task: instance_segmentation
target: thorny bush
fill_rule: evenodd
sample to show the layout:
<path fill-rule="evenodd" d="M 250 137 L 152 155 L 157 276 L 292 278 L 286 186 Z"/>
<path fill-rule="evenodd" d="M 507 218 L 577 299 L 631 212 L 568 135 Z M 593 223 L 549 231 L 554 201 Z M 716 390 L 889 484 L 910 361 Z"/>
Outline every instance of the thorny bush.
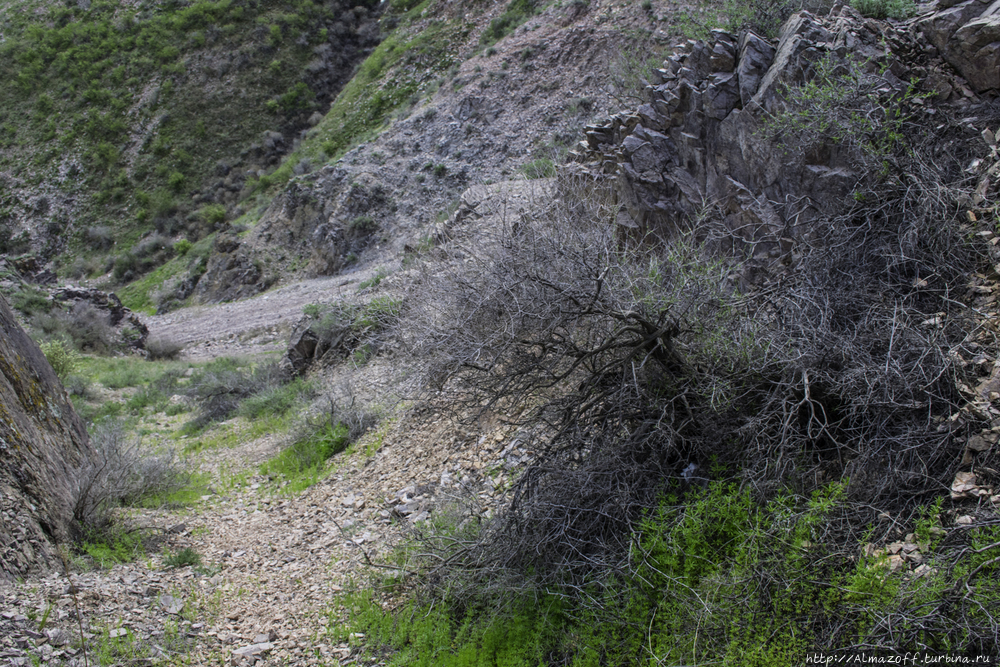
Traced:
<path fill-rule="evenodd" d="M 79 474 L 73 516 L 77 529 L 89 537 L 109 529 L 113 521 L 113 511 L 120 506 L 133 505 L 148 497 L 165 495 L 182 487 L 186 479 L 173 453 L 151 454 L 142 450 L 139 440 L 130 434 L 122 421 L 107 419 L 95 424 L 91 440 L 96 454 Z"/>
<path fill-rule="evenodd" d="M 784 491 L 805 495 L 831 481 L 848 480 L 844 498 L 850 510 L 831 537 L 846 551 L 857 547 L 862 531 L 883 510 L 904 518 L 948 488 L 957 469 L 963 432 L 954 433 L 946 418 L 960 406 L 956 385 L 966 371 L 955 360 L 966 352 L 969 308 L 958 300 L 978 257 L 955 220 L 956 204 L 971 187 L 962 165 L 976 149 L 960 124 L 918 117 L 906 94 L 873 86 L 861 75 L 857 97 L 833 98 L 822 111 L 839 123 L 856 117 L 850 104 L 869 104 L 867 143 L 840 141 L 841 158 L 853 165 L 858 180 L 849 206 L 812 222 L 789 270 L 773 272 L 775 279 L 741 290 L 739 278 L 754 254 L 721 256 L 713 251 L 724 228 L 712 212 L 696 226 L 673 237 L 629 244 L 615 236 L 612 212 L 584 205 L 551 205 L 542 215 L 507 217 L 502 227 L 444 246 L 445 264 L 428 272 L 424 302 L 412 305 L 405 336 L 426 363 L 428 401 L 444 390 L 459 414 L 487 415 L 505 425 L 535 457 L 516 480 L 501 511 L 486 517 L 478 537 L 441 547 L 438 557 L 455 576 L 440 578 L 466 598 L 551 587 L 574 591 L 627 568 L 632 536 L 665 493 L 678 493 L 703 479 L 733 479 L 763 502 Z M 808 149 L 838 143 L 826 124 L 806 125 L 799 136 Z M 828 85 L 844 85 L 842 72 L 831 72 Z"/>

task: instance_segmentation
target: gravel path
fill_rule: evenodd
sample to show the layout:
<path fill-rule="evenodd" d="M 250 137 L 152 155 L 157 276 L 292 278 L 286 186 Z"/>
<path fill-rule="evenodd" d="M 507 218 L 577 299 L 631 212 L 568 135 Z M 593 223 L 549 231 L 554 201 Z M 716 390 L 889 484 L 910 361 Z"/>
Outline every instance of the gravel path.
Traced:
<path fill-rule="evenodd" d="M 279 287 L 242 301 L 191 307 L 160 315 L 142 317 L 153 336 L 160 336 L 184 345 L 184 357 L 193 360 L 206 360 L 221 356 L 283 351 L 290 331 L 303 315 L 303 309 L 309 304 L 328 304 L 339 301 L 353 300 L 357 292 L 357 284 L 373 276 L 379 265 L 371 264 L 351 273 L 307 280 Z"/>

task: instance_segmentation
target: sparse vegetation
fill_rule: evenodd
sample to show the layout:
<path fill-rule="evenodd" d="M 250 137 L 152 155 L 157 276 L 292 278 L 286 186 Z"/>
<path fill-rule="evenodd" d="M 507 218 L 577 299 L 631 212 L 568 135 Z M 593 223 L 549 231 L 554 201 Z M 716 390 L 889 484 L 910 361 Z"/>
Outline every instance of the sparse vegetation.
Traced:
<path fill-rule="evenodd" d="M 79 474 L 79 484 L 74 504 L 73 516 L 78 530 L 91 542 L 98 542 L 102 536 L 110 535 L 115 541 L 114 510 L 123 505 L 137 504 L 150 495 L 167 493 L 184 485 L 185 479 L 172 452 L 154 454 L 143 451 L 139 440 L 128 432 L 124 424 L 117 420 L 103 420 L 94 425 L 91 441 L 97 454 Z"/>
<path fill-rule="evenodd" d="M 164 566 L 169 568 L 194 567 L 201 565 L 202 561 L 201 556 L 196 550 L 190 547 L 184 547 L 166 557 L 163 562 Z"/>
<path fill-rule="evenodd" d="M 510 0 L 504 12 L 491 22 L 480 38 L 481 43 L 487 47 L 491 47 L 512 32 L 536 13 L 537 9 L 537 4 L 535 0 Z"/>
<path fill-rule="evenodd" d="M 883 20 L 888 18 L 900 20 L 906 19 L 917 13 L 916 3 L 911 0 L 852 0 L 851 5 L 866 17 Z"/>

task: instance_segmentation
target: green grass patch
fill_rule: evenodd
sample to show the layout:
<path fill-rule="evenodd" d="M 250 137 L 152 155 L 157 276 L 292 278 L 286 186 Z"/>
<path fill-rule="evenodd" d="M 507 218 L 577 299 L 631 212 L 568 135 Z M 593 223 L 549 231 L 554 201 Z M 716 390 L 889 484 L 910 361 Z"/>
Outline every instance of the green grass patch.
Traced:
<path fill-rule="evenodd" d="M 556 176 L 556 168 L 554 162 L 548 158 L 540 158 L 531 161 L 523 165 L 520 170 L 526 178 L 531 179 L 550 178 Z"/>
<path fill-rule="evenodd" d="M 135 387 L 160 379 L 169 373 L 177 374 L 189 368 L 191 363 L 176 361 L 146 361 L 133 357 L 105 357 L 93 355 L 83 355 L 79 361 L 78 374 L 112 389 Z"/>
<path fill-rule="evenodd" d="M 271 415 L 250 421 L 242 419 L 237 419 L 230 423 L 210 428 L 202 434 L 194 436 L 182 429 L 176 433 L 175 437 L 188 440 L 184 445 L 184 452 L 189 453 L 220 448 L 231 448 L 239 446 L 249 440 L 257 439 L 268 435 L 287 432 L 292 422 L 292 415 L 287 413 L 280 415 Z"/>
<path fill-rule="evenodd" d="M 241 401 L 237 410 L 237 414 L 251 420 L 258 419 L 268 416 L 282 416 L 294 407 L 308 402 L 315 394 L 315 388 L 312 382 L 304 378 L 297 378 L 286 384 L 269 388 L 261 392 L 248 397 Z"/>
<path fill-rule="evenodd" d="M 975 529 L 966 546 L 953 544 L 951 554 L 937 553 L 928 536 L 938 523 L 940 505 L 929 507 L 913 528 L 925 559 L 934 567 L 921 577 L 889 570 L 887 556 L 863 556 L 861 544 L 838 545 L 829 530 L 852 515 L 841 484 L 833 484 L 807 498 L 787 493 L 759 505 L 748 492 L 726 482 L 714 482 L 705 490 L 689 491 L 686 497 L 666 496 L 632 537 L 631 559 L 621 572 L 608 572 L 606 578 L 563 590 L 510 587 L 482 595 L 480 587 L 459 585 L 467 575 L 455 570 L 438 571 L 435 596 L 415 598 L 387 612 L 371 587 L 348 596 L 349 624 L 330 623 L 332 641 L 349 641 L 353 633 L 362 633 L 368 655 L 388 656 L 385 664 L 397 666 L 478 667 L 553 664 L 595 667 L 647 664 L 706 664 L 778 667 L 803 665 L 811 651 L 843 656 L 862 645 L 890 652 L 976 652 L 994 640 L 991 612 L 1000 601 L 999 563 L 993 562 L 1000 525 Z"/>
<path fill-rule="evenodd" d="M 297 493 L 315 484 L 320 478 L 327 460 L 346 449 L 350 440 L 348 427 L 340 423 L 325 422 L 307 434 L 298 438 L 276 456 L 261 466 L 260 471 L 262 475 L 278 479 L 286 492 Z"/>
<path fill-rule="evenodd" d="M 145 551 L 140 532 L 129 532 L 121 527 L 117 527 L 102 534 L 96 534 L 81 543 L 79 547 L 82 552 L 91 557 L 98 566 L 105 569 L 110 568 L 119 563 L 131 562 L 143 555 Z"/>
<path fill-rule="evenodd" d="M 187 271 L 198 274 L 203 273 L 216 235 L 212 234 L 192 245 L 185 240 L 176 242 L 175 248 L 179 245 L 183 250 L 163 264 L 128 284 L 115 291 L 124 305 L 134 311 L 155 315 L 158 304 L 154 302 L 154 293 L 164 288 L 169 281 Z"/>
<path fill-rule="evenodd" d="M 172 508 L 191 507 L 201 502 L 201 497 L 210 493 L 209 487 L 211 482 L 211 476 L 206 473 L 192 473 L 186 475 L 186 481 L 184 485 L 165 494 L 152 494 L 145 497 L 137 504 L 141 507 L 150 508 L 158 508 L 163 507 Z"/>

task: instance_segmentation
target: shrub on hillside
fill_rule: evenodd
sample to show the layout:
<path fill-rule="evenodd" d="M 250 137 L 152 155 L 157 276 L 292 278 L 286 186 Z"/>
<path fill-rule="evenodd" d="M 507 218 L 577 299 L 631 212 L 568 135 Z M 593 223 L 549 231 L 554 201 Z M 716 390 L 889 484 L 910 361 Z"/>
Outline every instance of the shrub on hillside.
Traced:
<path fill-rule="evenodd" d="M 246 367 L 236 360 L 223 358 L 205 367 L 192 378 L 186 393 L 197 402 L 200 410 L 187 428 L 197 430 L 213 422 L 228 419 L 239 411 L 243 402 L 255 397 L 255 402 L 244 409 L 257 416 L 277 407 L 285 411 L 290 405 L 278 390 L 289 383 L 289 378 L 274 361 Z M 298 384 L 291 389 L 297 390 Z"/>
<path fill-rule="evenodd" d="M 171 338 L 161 335 L 152 335 L 146 341 L 145 348 L 151 360 L 176 359 L 180 354 L 183 349 L 183 345 L 175 340 Z"/>
<path fill-rule="evenodd" d="M 70 375 L 78 369 L 80 357 L 74 349 L 61 340 L 54 340 L 40 344 L 40 348 L 53 370 L 61 381 L 65 383 Z"/>
<path fill-rule="evenodd" d="M 971 187 L 964 169 L 974 155 L 969 143 L 951 141 L 960 123 L 928 122 L 904 114 L 903 96 L 889 97 L 860 72 L 839 72 L 818 89 L 803 88 L 802 113 L 791 114 L 792 150 L 814 150 L 834 141 L 862 174 L 849 206 L 813 223 L 810 236 L 799 243 L 795 269 L 780 281 L 741 293 L 740 278 L 752 257 L 717 253 L 732 236 L 721 213 L 710 211 L 688 235 L 626 243 L 615 232 L 614 214 L 571 201 L 530 219 L 507 220 L 503 226 L 461 243 L 477 247 L 475 259 L 455 249 L 451 262 L 428 275 L 422 298 L 401 330 L 426 369 L 428 401 L 444 387 L 469 415 L 498 414 L 536 458 L 513 483 L 508 504 L 487 521 L 477 541 L 463 543 L 460 553 L 437 553 L 469 577 L 463 592 L 559 589 L 572 596 L 625 566 L 642 518 L 654 510 L 665 493 L 683 494 L 696 478 L 731 480 L 763 504 L 789 490 L 807 495 L 825 480 L 846 480 L 843 544 L 855 549 L 873 509 L 905 517 L 949 487 L 960 462 L 961 443 L 949 429 L 937 428 L 961 406 L 956 381 L 975 384 L 971 369 L 956 362 L 969 340 L 951 295 L 963 292 L 976 252 L 954 219 L 955 204 Z M 927 326 L 940 311 L 952 313 L 940 327 Z"/>
<path fill-rule="evenodd" d="M 185 479 L 172 452 L 154 455 L 143 452 L 139 440 L 130 434 L 121 421 L 106 419 L 95 425 L 91 439 L 96 455 L 87 462 L 79 474 L 74 506 L 74 519 L 79 530 L 88 535 L 107 530 L 113 522 L 113 512 L 117 507 L 136 504 L 148 497 L 164 495 L 183 486 Z"/>

